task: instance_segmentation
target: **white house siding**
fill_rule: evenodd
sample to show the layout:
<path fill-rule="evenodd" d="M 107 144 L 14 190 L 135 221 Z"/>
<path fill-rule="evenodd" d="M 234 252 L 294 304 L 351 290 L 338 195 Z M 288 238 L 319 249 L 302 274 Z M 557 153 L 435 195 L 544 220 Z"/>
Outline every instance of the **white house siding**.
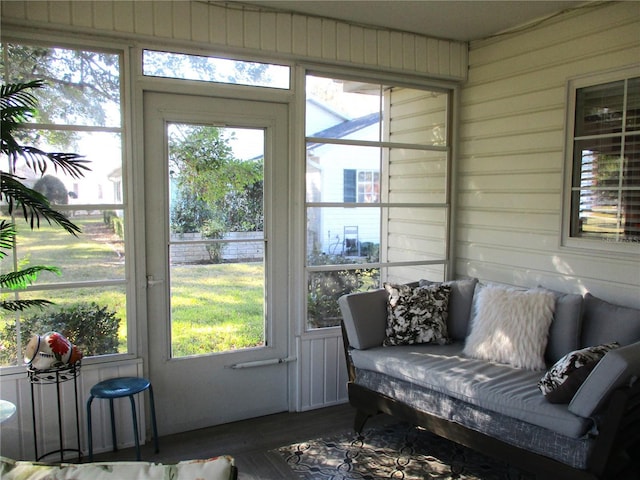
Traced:
<path fill-rule="evenodd" d="M 447 109 L 449 102 L 449 93 L 399 88 L 391 91 L 386 100 L 387 117 L 385 123 L 385 128 L 392 142 L 429 146 L 430 150 L 420 150 L 397 148 L 390 149 L 388 156 L 388 201 L 395 203 L 423 204 L 409 208 L 390 208 L 387 213 L 389 220 L 384 222 L 387 241 L 383 259 L 392 262 L 400 262 L 418 259 L 424 261 L 441 261 L 440 265 L 416 267 L 394 267 L 389 272 L 388 281 L 412 281 L 423 277 L 437 282 L 444 280 L 445 270 L 443 264 L 447 257 L 448 219 L 447 197 L 448 171 Z"/>
<path fill-rule="evenodd" d="M 566 248 L 561 246 L 561 234 L 567 81 L 571 78 L 637 64 L 640 60 L 640 9 L 636 2 L 614 2 L 580 9 L 517 32 L 471 43 L 469 77 L 461 92 L 460 141 L 457 167 L 458 185 L 456 220 L 456 274 L 526 286 L 542 285 L 561 290 L 581 293 L 587 290 L 605 300 L 640 307 L 640 257 Z"/>

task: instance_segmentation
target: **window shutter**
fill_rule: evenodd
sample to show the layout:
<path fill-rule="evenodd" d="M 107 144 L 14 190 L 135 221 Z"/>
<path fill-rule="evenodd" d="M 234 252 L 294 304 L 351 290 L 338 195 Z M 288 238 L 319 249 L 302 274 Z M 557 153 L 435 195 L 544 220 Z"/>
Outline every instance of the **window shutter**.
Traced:
<path fill-rule="evenodd" d="M 356 202 L 356 169 L 345 169 L 344 172 L 343 182 L 344 194 L 344 202 Z"/>

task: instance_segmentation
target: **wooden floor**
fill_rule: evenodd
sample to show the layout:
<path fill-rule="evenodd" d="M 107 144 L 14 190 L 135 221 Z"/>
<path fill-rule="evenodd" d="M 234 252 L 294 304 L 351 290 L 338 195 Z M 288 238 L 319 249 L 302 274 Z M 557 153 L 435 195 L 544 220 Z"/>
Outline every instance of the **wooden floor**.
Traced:
<path fill-rule="evenodd" d="M 205 458 L 227 454 L 233 456 L 239 471 L 239 480 L 292 480 L 297 478 L 279 455 L 270 451 L 280 447 L 353 429 L 355 410 L 346 404 L 300 413 L 282 413 L 164 437 L 160 437 L 160 453 L 154 454 L 152 440 L 142 447 L 142 460 L 158 462 L 175 462 L 188 459 Z M 130 448 L 116 452 L 94 455 L 94 461 L 126 460 L 135 460 L 135 448 Z M 382 415 L 368 421 L 367 427 L 392 421 L 389 417 Z"/>

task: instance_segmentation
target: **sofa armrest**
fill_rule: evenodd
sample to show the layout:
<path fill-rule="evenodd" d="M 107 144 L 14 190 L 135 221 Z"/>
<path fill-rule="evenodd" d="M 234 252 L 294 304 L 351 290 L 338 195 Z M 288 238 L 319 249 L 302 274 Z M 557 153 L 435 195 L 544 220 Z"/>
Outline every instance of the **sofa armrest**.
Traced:
<path fill-rule="evenodd" d="M 640 378 L 640 341 L 626 346 L 609 351 L 596 366 L 575 394 L 568 407 L 571 412 L 582 417 L 591 417 L 603 407 L 614 390 L 625 385 L 631 385 Z"/>
<path fill-rule="evenodd" d="M 388 292 L 383 289 L 372 290 L 372 291 L 352 293 L 340 297 L 338 301 L 343 317 L 344 324 L 350 346 L 360 350 L 382 345 L 386 335 L 387 307 Z"/>

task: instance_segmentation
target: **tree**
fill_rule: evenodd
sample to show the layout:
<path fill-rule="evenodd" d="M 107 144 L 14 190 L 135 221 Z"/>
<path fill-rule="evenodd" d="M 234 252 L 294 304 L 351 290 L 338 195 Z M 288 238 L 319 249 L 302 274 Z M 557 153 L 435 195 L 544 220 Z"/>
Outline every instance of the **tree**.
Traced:
<path fill-rule="evenodd" d="M 198 216 L 202 222 L 206 220 L 215 220 L 224 224 L 227 230 L 256 230 L 262 227 L 262 189 L 263 173 L 261 160 L 245 161 L 235 158 L 227 138 L 225 138 L 222 129 L 212 126 L 173 124 L 169 134 L 169 154 L 170 170 L 179 190 L 171 216 L 178 218 L 185 218 L 181 208 L 186 198 L 192 207 L 197 206 Z"/>
<path fill-rule="evenodd" d="M 33 189 L 43 195 L 53 204 L 64 205 L 68 204 L 68 198 L 69 194 L 63 182 L 58 178 L 52 175 L 44 175 L 34 184 Z"/>
<path fill-rule="evenodd" d="M 4 258 L 16 243 L 16 231 L 15 224 L 12 220 L 16 213 L 21 214 L 32 229 L 39 228 L 41 217 L 50 224 L 54 223 L 73 235 L 80 233 L 80 228 L 61 213 L 53 209 L 47 197 L 22 183 L 22 178 L 14 174 L 17 162 L 21 159 L 33 172 L 44 175 L 50 165 L 56 171 L 60 170 L 74 178 L 80 178 L 88 170 L 87 161 L 82 156 L 72 153 L 45 152 L 37 148 L 20 144 L 16 138 L 16 134 L 22 126 L 33 117 L 38 102 L 31 90 L 43 88 L 44 83 L 41 79 L 33 82 L 2 85 L 0 89 L 1 125 L 1 154 L 8 159 L 8 171 L 0 170 L 0 201 L 6 202 L 10 220 L 0 219 L 0 258 Z M 40 273 L 44 271 L 59 273 L 59 268 L 50 266 L 31 266 L 24 269 L 0 275 L 0 288 L 22 289 L 35 281 Z M 1 300 L 0 308 L 10 311 L 20 311 L 33 306 L 43 306 L 52 303 L 47 300 L 39 299 L 25 300 Z"/>

